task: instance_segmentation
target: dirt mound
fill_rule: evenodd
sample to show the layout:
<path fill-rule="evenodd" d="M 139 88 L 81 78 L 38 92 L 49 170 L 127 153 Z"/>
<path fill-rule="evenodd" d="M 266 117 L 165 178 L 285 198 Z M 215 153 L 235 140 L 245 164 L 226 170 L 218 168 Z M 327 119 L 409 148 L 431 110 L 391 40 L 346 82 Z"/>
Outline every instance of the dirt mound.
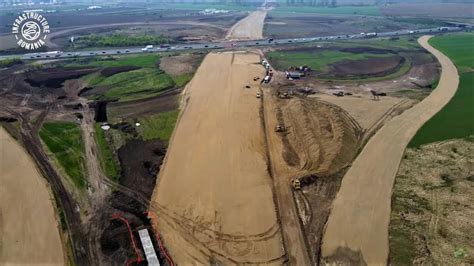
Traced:
<path fill-rule="evenodd" d="M 140 141 L 142 140 L 130 140 L 127 144 L 120 148 L 118 152 L 120 163 L 122 167 L 121 182 L 124 186 L 129 187 L 133 186 L 144 195 L 149 198 L 151 195 L 154 187 L 156 176 L 158 172 L 166 151 L 166 145 L 162 142 L 158 140 Z"/>
<path fill-rule="evenodd" d="M 369 76 L 371 77 L 384 76 L 388 75 L 397 71 L 405 61 L 405 58 L 400 56 L 390 56 L 392 57 L 371 58 L 363 60 L 349 60 L 338 63 L 331 65 L 330 75 L 337 77 L 345 77 L 345 78 L 353 76 L 361 77 L 362 76 Z"/>
<path fill-rule="evenodd" d="M 40 87 L 61 88 L 66 80 L 71 79 L 76 79 L 88 74 L 92 73 L 97 70 L 95 68 L 79 69 L 65 69 L 49 68 L 49 69 L 30 71 L 26 73 L 25 81 L 29 84 L 34 87 Z"/>
<path fill-rule="evenodd" d="M 297 166 L 303 172 L 321 175 L 330 175 L 340 171 L 342 167 L 350 162 L 355 155 L 357 151 L 361 134 L 361 127 L 340 108 L 336 106 L 309 98 L 293 98 L 286 101 L 281 101 L 280 111 L 281 115 L 279 119 L 281 123 L 288 127 L 288 132 L 282 138 L 285 145 L 283 156 L 288 165 Z"/>
<path fill-rule="evenodd" d="M 107 67 L 101 70 L 100 73 L 103 76 L 108 77 L 119 73 L 126 72 L 138 69 L 141 67 L 133 66 L 120 66 L 118 67 Z"/>

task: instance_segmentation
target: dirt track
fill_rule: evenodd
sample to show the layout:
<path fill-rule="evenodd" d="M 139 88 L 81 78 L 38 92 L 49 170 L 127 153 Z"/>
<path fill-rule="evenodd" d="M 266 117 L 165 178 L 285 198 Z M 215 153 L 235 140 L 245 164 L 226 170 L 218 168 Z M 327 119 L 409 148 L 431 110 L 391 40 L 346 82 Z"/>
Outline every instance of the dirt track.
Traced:
<path fill-rule="evenodd" d="M 212 53 L 207 55 L 190 84 L 186 87 L 185 105 L 176 128 L 152 198 L 152 205 L 157 210 L 158 232 L 163 235 L 164 242 L 174 260 L 179 264 L 208 264 L 212 262 L 267 264 L 272 263 L 281 264 L 284 258 L 284 251 L 272 193 L 272 180 L 268 173 L 264 134 L 260 116 L 260 102 L 255 96 L 259 83 L 252 80 L 254 76 L 262 76 L 264 70 L 258 63 L 260 59 L 258 55 L 247 53 Z M 251 84 L 251 88 L 244 87 Z"/>
<path fill-rule="evenodd" d="M 376 264 L 387 264 L 388 254 L 388 227 L 390 215 L 390 205 L 393 182 L 403 153 L 407 144 L 420 127 L 443 107 L 453 96 L 457 90 L 459 79 L 457 71 L 451 60 L 428 44 L 429 36 L 424 36 L 419 39 L 419 43 L 430 52 L 434 54 L 441 64 L 442 70 L 440 81 L 438 86 L 430 95 L 417 105 L 385 124 L 370 140 L 354 162 L 342 181 L 341 188 L 336 197 L 323 239 L 322 254 L 326 262 L 346 262 Z"/>
<path fill-rule="evenodd" d="M 31 264 L 60 265 L 64 264 L 64 257 L 56 217 L 52 204 L 51 196 L 46 187 L 45 182 L 27 153 L 10 137 L 4 129 L 0 126 L 0 184 L 0 239 L 0 265 L 21 264 Z"/>
<path fill-rule="evenodd" d="M 249 40 L 254 39 L 263 39 L 263 27 L 265 18 L 268 12 L 264 10 L 259 10 L 253 12 L 235 24 L 230 28 L 226 38 L 231 40 L 236 39 L 244 40 L 247 39 Z"/>

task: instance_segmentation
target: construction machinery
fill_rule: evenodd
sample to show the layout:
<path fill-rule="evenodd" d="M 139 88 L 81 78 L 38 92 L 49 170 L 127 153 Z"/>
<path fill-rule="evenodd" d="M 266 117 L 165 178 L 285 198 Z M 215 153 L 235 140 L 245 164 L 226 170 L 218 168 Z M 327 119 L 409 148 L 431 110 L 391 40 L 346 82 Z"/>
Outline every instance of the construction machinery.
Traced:
<path fill-rule="evenodd" d="M 301 188 L 301 183 L 299 179 L 298 178 L 294 178 L 293 180 L 292 178 L 291 184 L 294 190 L 300 190 Z"/>
<path fill-rule="evenodd" d="M 276 124 L 275 131 L 276 132 L 282 132 L 286 131 L 286 129 L 284 125 L 278 124 L 277 126 Z"/>

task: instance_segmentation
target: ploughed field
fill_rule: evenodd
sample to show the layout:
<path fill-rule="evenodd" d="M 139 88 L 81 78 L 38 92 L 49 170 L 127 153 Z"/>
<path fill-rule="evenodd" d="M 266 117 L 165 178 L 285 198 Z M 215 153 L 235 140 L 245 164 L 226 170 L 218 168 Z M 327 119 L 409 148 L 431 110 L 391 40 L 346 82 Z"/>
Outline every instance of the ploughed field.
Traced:
<path fill-rule="evenodd" d="M 221 262 L 226 263 L 281 263 L 284 255 L 279 224 L 278 224 L 272 192 L 272 182 L 267 169 L 267 160 L 265 153 L 264 131 L 259 113 L 260 103 L 255 97 L 259 83 L 252 80 L 254 76 L 262 76 L 263 68 L 258 65 L 260 56 L 249 53 L 211 53 L 205 59 L 191 82 L 186 89 L 185 104 L 170 142 L 170 146 L 159 176 L 151 205 L 157 216 L 157 229 L 162 234 L 164 242 L 174 260 L 179 264 Z"/>

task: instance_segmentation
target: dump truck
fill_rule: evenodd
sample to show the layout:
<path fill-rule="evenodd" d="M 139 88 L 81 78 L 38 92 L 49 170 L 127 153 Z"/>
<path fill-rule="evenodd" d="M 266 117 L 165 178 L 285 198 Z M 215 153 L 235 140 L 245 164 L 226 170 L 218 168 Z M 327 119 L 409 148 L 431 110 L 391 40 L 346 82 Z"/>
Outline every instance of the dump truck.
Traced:
<path fill-rule="evenodd" d="M 263 78 L 264 83 L 269 83 L 271 79 L 272 78 L 268 75 L 266 76 L 265 76 L 264 80 Z"/>

